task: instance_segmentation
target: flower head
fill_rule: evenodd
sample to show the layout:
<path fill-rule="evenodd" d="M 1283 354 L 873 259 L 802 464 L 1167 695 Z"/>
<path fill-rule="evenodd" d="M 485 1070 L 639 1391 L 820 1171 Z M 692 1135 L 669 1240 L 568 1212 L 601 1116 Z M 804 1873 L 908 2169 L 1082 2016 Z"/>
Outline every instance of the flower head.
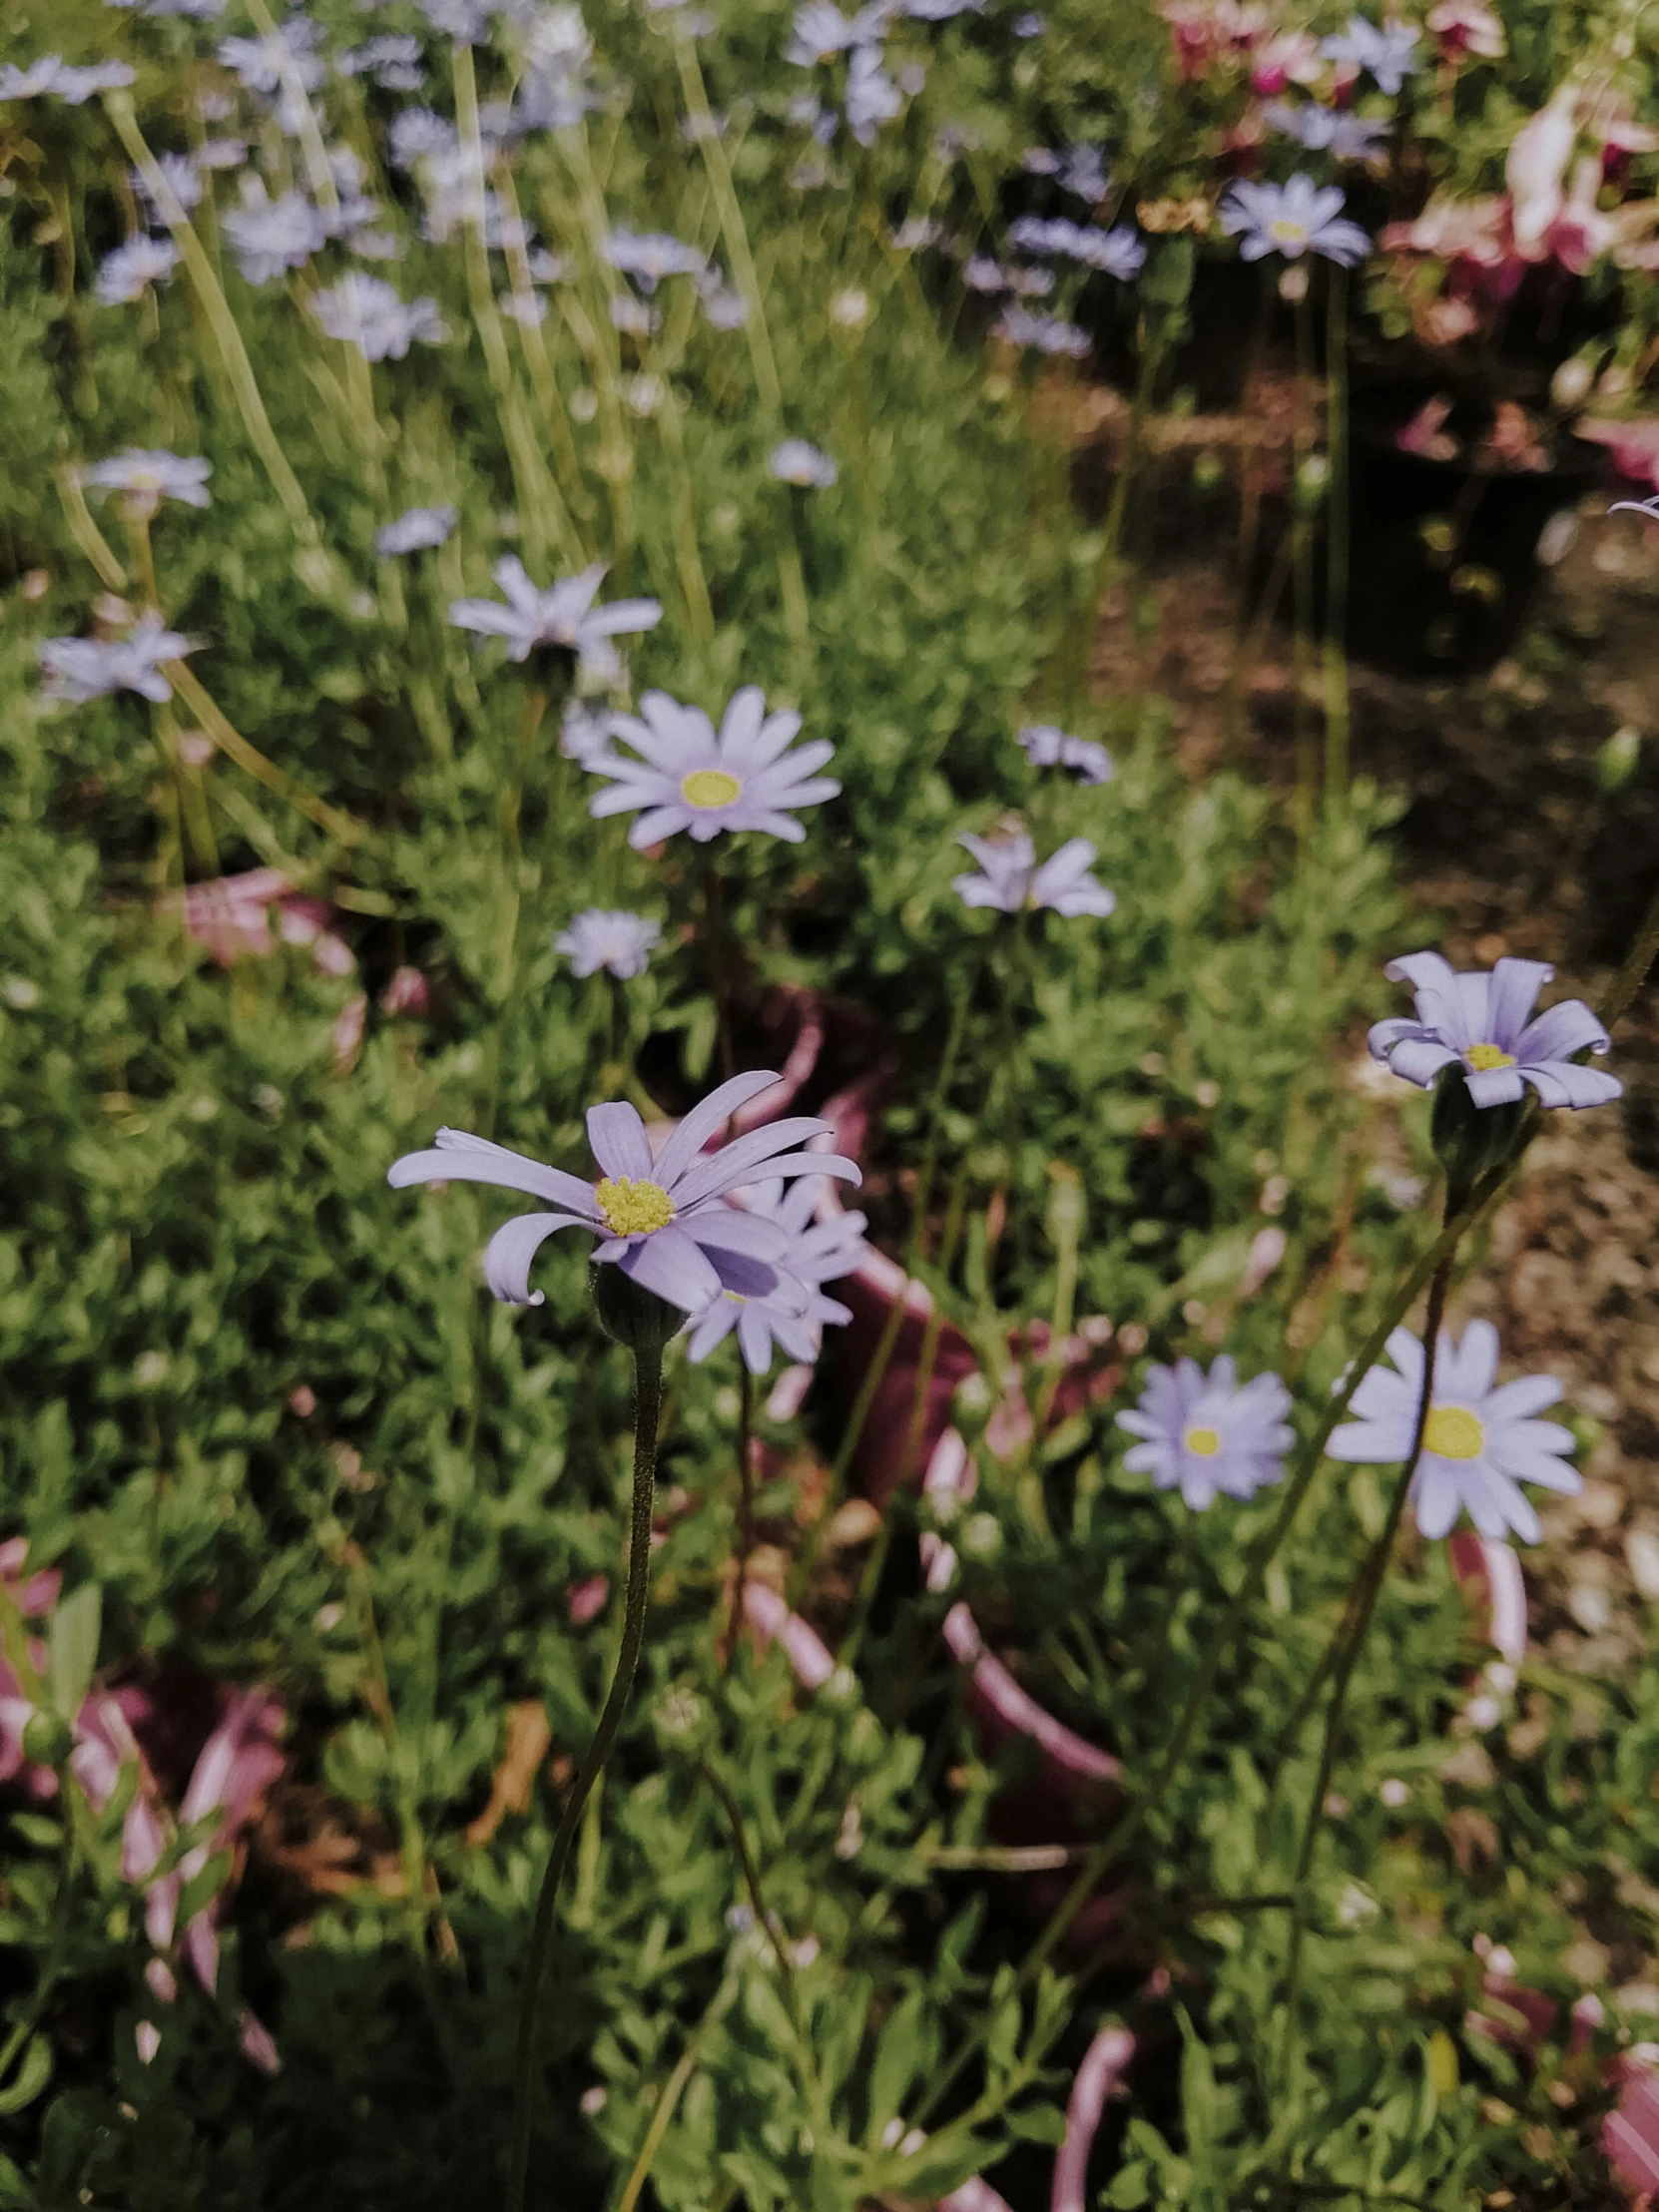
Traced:
<path fill-rule="evenodd" d="M 853 50 L 848 64 L 845 92 L 845 114 L 848 127 L 856 143 L 865 148 L 872 144 L 879 126 L 897 116 L 903 106 L 899 89 L 887 75 L 876 49 L 860 44 Z"/>
<path fill-rule="evenodd" d="M 440 547 L 454 531 L 458 518 L 454 505 L 442 504 L 437 506 L 411 508 L 375 533 L 376 552 L 384 559 Z"/>
<path fill-rule="evenodd" d="M 1443 1332 L 1439 1338 L 1423 1445 L 1409 1493 L 1420 1531 L 1429 1540 L 1445 1536 L 1465 1509 L 1480 1534 L 1498 1538 L 1511 1531 L 1529 1543 L 1542 1533 L 1535 1511 L 1517 1485 L 1523 1480 L 1569 1495 L 1581 1490 L 1581 1476 L 1565 1459 L 1575 1440 L 1565 1426 L 1534 1417 L 1561 1398 L 1561 1385 L 1549 1376 L 1529 1376 L 1495 1387 L 1500 1340 L 1489 1321 L 1471 1321 L 1458 1344 Z M 1411 1450 L 1425 1362 L 1420 1340 L 1401 1327 L 1387 1339 L 1393 1370 L 1379 1366 L 1365 1376 L 1351 1400 L 1356 1419 L 1337 1428 L 1326 1447 L 1333 1459 L 1360 1463 L 1405 1462 Z"/>
<path fill-rule="evenodd" d="M 1031 216 L 1018 218 L 1009 228 L 1009 242 L 1020 252 L 1068 259 L 1127 282 L 1139 276 L 1147 251 L 1133 231 L 1124 225 L 1105 231 L 1096 226 L 1076 224 L 1064 218 L 1045 219 Z"/>
<path fill-rule="evenodd" d="M 1425 17 L 1426 29 L 1435 37 L 1442 59 L 1455 63 L 1469 57 L 1491 60 L 1500 59 L 1506 50 L 1506 35 L 1500 18 L 1485 0 L 1440 0 Z"/>
<path fill-rule="evenodd" d="M 221 227 L 236 256 L 241 274 L 248 282 L 259 286 L 304 264 L 327 243 L 328 227 L 319 209 L 300 193 L 290 191 L 271 201 L 258 179 L 244 179 L 244 206 L 224 214 Z"/>
<path fill-rule="evenodd" d="M 1069 918 L 1084 914 L 1106 917 L 1115 909 L 1116 895 L 1088 873 L 1096 856 L 1096 845 L 1081 837 L 1068 840 L 1038 866 L 1030 835 L 1023 832 L 992 840 L 965 833 L 956 838 L 977 860 L 982 872 L 953 876 L 951 885 L 969 908 L 990 907 L 1009 912 L 1048 907 Z"/>
<path fill-rule="evenodd" d="M 1032 346 L 1045 353 L 1081 358 L 1090 351 L 1092 342 L 1087 332 L 1064 319 L 1015 306 L 1008 306 L 995 326 L 995 335 L 1016 346 Z"/>
<path fill-rule="evenodd" d="M 313 50 L 323 37 L 321 25 L 296 12 L 269 36 L 256 38 L 232 37 L 222 41 L 218 50 L 220 63 L 235 73 L 246 90 L 274 96 L 292 83 L 307 92 L 316 90 L 323 81 L 323 65 Z"/>
<path fill-rule="evenodd" d="M 772 452 L 769 463 L 770 473 L 779 480 L 805 488 L 829 488 L 836 482 L 838 473 L 835 462 L 818 447 L 806 439 L 790 438 L 782 441 Z"/>
<path fill-rule="evenodd" d="M 1340 187 L 1316 187 L 1311 178 L 1298 173 L 1283 185 L 1237 180 L 1217 208 L 1222 229 L 1241 238 L 1241 256 L 1251 262 L 1276 253 L 1294 261 L 1311 252 L 1350 268 L 1364 259 L 1370 249 L 1370 239 L 1358 225 L 1339 216 L 1346 198 Z"/>
<path fill-rule="evenodd" d="M 201 203 L 205 188 L 196 162 L 191 157 L 172 153 L 164 153 L 156 157 L 155 167 L 172 198 L 187 214 Z M 163 203 L 165 196 L 153 194 L 149 177 L 143 169 L 129 170 L 129 180 L 135 193 L 153 220 L 165 220 L 167 210 Z"/>
<path fill-rule="evenodd" d="M 474 1181 L 543 1198 L 560 1210 L 517 1216 L 495 1234 L 485 1252 L 484 1273 L 491 1292 L 506 1304 L 541 1303 L 528 1287 L 528 1265 L 545 1239 L 559 1228 L 585 1229 L 599 1239 L 590 1257 L 597 1264 L 615 1264 L 636 1285 L 688 1313 L 700 1313 L 724 1288 L 712 1254 L 735 1255 L 769 1268 L 783 1259 L 789 1239 L 779 1224 L 722 1203 L 727 1192 L 764 1180 L 813 1174 L 859 1182 L 858 1168 L 841 1156 L 798 1150 L 808 1140 L 830 1133 L 829 1124 L 814 1117 L 788 1117 L 754 1130 L 711 1153 L 703 1149 L 738 1109 L 781 1079 L 765 1072 L 735 1076 L 691 1110 L 654 1158 L 642 1119 L 626 1101 L 597 1105 L 587 1112 L 588 1139 L 603 1175 L 596 1185 L 467 1133 L 440 1129 L 432 1149 L 404 1156 L 387 1173 L 393 1188 L 434 1181 Z"/>
<path fill-rule="evenodd" d="M 1039 769 L 1058 767 L 1071 771 L 1084 787 L 1099 787 L 1115 776 L 1115 767 L 1105 747 L 1062 731 L 1052 724 L 1022 727 L 1016 738 L 1032 767 Z"/>
<path fill-rule="evenodd" d="M 448 335 L 433 298 L 424 295 L 406 303 L 386 279 L 351 271 L 335 286 L 315 292 L 311 304 L 318 324 L 329 336 L 355 344 L 368 362 L 404 358 L 412 341 L 441 344 Z"/>
<path fill-rule="evenodd" d="M 706 257 L 696 248 L 668 234 L 637 234 L 620 226 L 611 232 L 601 253 L 607 265 L 634 277 L 645 291 L 653 291 L 660 280 L 674 275 L 699 275 L 706 269 Z"/>
<path fill-rule="evenodd" d="M 182 457 L 165 450 L 127 449 L 83 471 L 82 482 L 104 489 L 125 492 L 136 514 L 152 515 L 163 498 L 171 498 L 198 508 L 207 508 L 211 503 L 205 480 L 211 473 L 211 463 L 202 458 Z"/>
<path fill-rule="evenodd" d="M 96 287 L 100 301 L 108 305 L 130 303 L 141 297 L 152 284 L 168 281 L 180 259 L 179 249 L 170 241 L 139 235 L 108 255 L 99 267 Z"/>
<path fill-rule="evenodd" d="M 1561 1001 L 1534 1018 L 1531 1011 L 1539 990 L 1555 972 L 1548 963 L 1504 957 L 1488 972 L 1455 973 L 1438 953 L 1422 952 L 1390 961 L 1383 970 L 1390 980 L 1410 982 L 1415 992 L 1417 1019 L 1393 1018 L 1374 1025 L 1368 1039 L 1372 1055 L 1408 1081 L 1430 1089 L 1443 1068 L 1460 1062 L 1473 1105 L 1483 1108 L 1520 1102 L 1529 1083 L 1543 1106 L 1581 1108 L 1611 1102 L 1623 1093 L 1619 1079 L 1577 1064 L 1572 1056 L 1587 1048 L 1601 1054 L 1610 1043 L 1601 1022 L 1581 1000 Z"/>
<path fill-rule="evenodd" d="M 515 555 L 498 560 L 492 573 L 507 602 L 468 598 L 451 603 L 448 618 L 452 625 L 480 634 L 504 637 L 513 661 L 523 662 L 539 647 L 573 652 L 584 669 L 602 681 L 610 681 L 621 669 L 610 638 L 650 630 L 661 620 L 661 603 L 646 599 L 626 600 L 595 608 L 593 602 L 606 571 L 603 563 L 594 565 L 545 589 L 536 587 Z"/>
<path fill-rule="evenodd" d="M 124 640 L 99 640 L 64 637 L 44 640 L 38 649 L 47 697 L 78 705 L 124 690 L 132 690 L 158 704 L 172 698 L 172 688 L 161 665 L 182 658 L 195 649 L 189 639 L 166 628 L 158 615 L 146 613 Z"/>
<path fill-rule="evenodd" d="M 827 1222 L 815 1222 L 820 1180 L 804 1174 L 791 1185 L 771 1179 L 748 1194 L 747 1209 L 755 1217 L 776 1222 L 789 1240 L 770 1289 L 742 1279 L 743 1262 L 714 1255 L 723 1293 L 689 1323 L 689 1359 L 701 1363 L 735 1328 L 745 1363 L 754 1375 L 767 1373 L 776 1344 L 791 1358 L 808 1366 L 817 1362 L 825 1325 L 844 1325 L 851 1317 L 848 1308 L 823 1294 L 823 1284 L 855 1271 L 868 1253 L 861 1234 L 867 1224 L 862 1213 L 839 1213 Z"/>
<path fill-rule="evenodd" d="M 1320 50 L 1323 57 L 1368 71 L 1382 93 L 1390 97 L 1399 94 L 1405 76 L 1414 73 L 1419 36 L 1413 27 L 1395 22 L 1376 26 L 1363 16 L 1353 16 L 1345 33 L 1325 39 Z"/>
<path fill-rule="evenodd" d="M 1266 126 L 1291 138 L 1308 151 L 1328 151 L 1339 161 L 1367 161 L 1383 151 L 1387 127 L 1382 122 L 1364 119 L 1313 102 L 1295 105 L 1274 100 L 1263 107 L 1262 120 Z"/>
<path fill-rule="evenodd" d="M 840 783 L 817 774 L 831 758 L 833 746 L 820 739 L 789 752 L 803 721 L 794 710 L 767 715 L 761 689 L 747 685 L 732 696 L 717 734 L 709 716 L 658 691 L 644 694 L 640 718 L 613 715 L 610 730 L 642 758 L 600 754 L 586 764 L 593 772 L 613 779 L 613 787 L 590 802 L 590 813 L 597 818 L 633 812 L 637 817 L 629 831 L 629 842 L 640 849 L 686 830 L 701 843 L 723 830 L 757 830 L 798 843 L 806 832 L 791 811 L 835 797 Z"/>
<path fill-rule="evenodd" d="M 50 95 L 77 107 L 101 91 L 133 85 L 137 73 L 127 64 L 115 60 L 86 66 L 67 65 L 59 55 L 46 55 L 24 69 L 10 64 L 0 69 L 0 101 L 19 100 Z"/>
<path fill-rule="evenodd" d="M 1288 1421 L 1291 1395 L 1279 1376 L 1266 1372 L 1240 1386 L 1234 1360 L 1225 1355 L 1217 1358 L 1207 1378 L 1194 1360 L 1184 1358 L 1173 1368 L 1152 1366 L 1138 1408 L 1117 1414 L 1117 1426 L 1143 1440 L 1126 1452 L 1124 1464 L 1131 1471 L 1150 1473 L 1158 1489 L 1179 1486 L 1186 1504 L 1196 1510 L 1204 1510 L 1219 1492 L 1243 1499 L 1282 1478 L 1282 1455 L 1295 1439 Z"/>
<path fill-rule="evenodd" d="M 570 958 L 573 974 L 579 978 L 587 978 L 602 968 L 619 980 L 628 980 L 646 971 L 650 954 L 661 938 L 661 925 L 657 921 L 626 911 L 593 908 L 577 914 L 568 928 L 553 937 L 554 950 Z"/>

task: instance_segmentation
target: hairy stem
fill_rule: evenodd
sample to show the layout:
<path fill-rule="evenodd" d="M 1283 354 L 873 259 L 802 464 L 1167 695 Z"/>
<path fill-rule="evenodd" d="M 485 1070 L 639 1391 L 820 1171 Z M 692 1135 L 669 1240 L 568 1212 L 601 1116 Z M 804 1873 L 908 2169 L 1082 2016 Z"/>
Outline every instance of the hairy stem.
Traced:
<path fill-rule="evenodd" d="M 542 1986 L 552 1937 L 556 1899 L 587 1801 L 614 1745 L 629 1698 L 643 1640 L 649 1589 L 649 1565 L 662 1382 L 662 1352 L 659 1345 L 636 1349 L 635 1450 L 630 1545 L 623 1628 L 614 1677 L 596 1732 L 576 1777 L 558 1825 L 537 1900 L 519 2021 L 507 2212 L 524 2212 L 528 2177 Z"/>

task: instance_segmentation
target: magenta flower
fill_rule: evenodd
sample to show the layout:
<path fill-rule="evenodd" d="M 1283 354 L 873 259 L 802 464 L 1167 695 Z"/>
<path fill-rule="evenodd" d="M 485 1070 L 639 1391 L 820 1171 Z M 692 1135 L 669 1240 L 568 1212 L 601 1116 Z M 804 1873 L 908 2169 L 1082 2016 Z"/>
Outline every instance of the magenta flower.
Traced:
<path fill-rule="evenodd" d="M 570 1226 L 599 1237 L 591 1256 L 597 1264 L 615 1264 L 643 1289 L 689 1313 L 700 1313 L 725 1287 L 714 1256 L 735 1255 L 771 1267 L 783 1260 L 790 1240 L 778 1223 L 721 1203 L 728 1192 L 768 1179 L 823 1174 L 858 1183 L 859 1170 L 846 1158 L 796 1149 L 812 1138 L 829 1134 L 830 1125 L 815 1117 L 788 1117 L 750 1132 L 708 1155 L 703 1149 L 740 1107 L 781 1080 L 773 1073 L 753 1072 L 732 1078 L 692 1110 L 668 1139 L 655 1161 L 643 1122 L 631 1103 L 613 1102 L 592 1107 L 587 1116 L 589 1140 L 603 1177 L 596 1185 L 468 1133 L 440 1129 L 432 1149 L 403 1156 L 387 1172 L 393 1189 L 423 1182 L 460 1180 L 484 1183 L 549 1200 L 559 1211 L 522 1214 L 495 1234 L 485 1252 L 484 1275 L 494 1296 L 507 1304 L 541 1304 L 528 1287 L 529 1263 L 549 1234 Z"/>
<path fill-rule="evenodd" d="M 644 758 L 635 760 L 614 754 L 597 754 L 584 763 L 593 773 L 613 779 L 613 787 L 589 803 L 594 818 L 636 812 L 628 841 L 638 849 L 685 830 L 704 843 L 723 830 L 753 830 L 799 842 L 807 832 L 791 811 L 837 795 L 840 783 L 816 774 L 832 757 L 832 745 L 820 739 L 789 752 L 803 720 L 794 710 L 767 715 L 762 691 L 745 685 L 730 700 L 717 736 L 710 716 L 661 692 L 647 692 L 641 699 L 641 719 L 615 714 L 610 731 Z"/>
<path fill-rule="evenodd" d="M 1520 1102 L 1529 1083 L 1543 1106 L 1581 1108 L 1611 1102 L 1622 1094 L 1622 1082 L 1606 1073 L 1578 1065 L 1572 1056 L 1587 1048 L 1602 1054 L 1610 1044 L 1605 1027 L 1581 1000 L 1561 1001 L 1533 1019 L 1532 1008 L 1539 990 L 1555 973 L 1548 963 L 1503 957 L 1490 972 L 1456 973 L 1438 953 L 1422 952 L 1390 961 L 1383 970 L 1390 980 L 1410 982 L 1414 986 L 1417 1019 L 1394 1018 L 1374 1024 L 1368 1039 L 1372 1055 L 1399 1076 L 1427 1090 L 1443 1068 L 1461 1062 L 1472 1103 L 1481 1108 Z"/>

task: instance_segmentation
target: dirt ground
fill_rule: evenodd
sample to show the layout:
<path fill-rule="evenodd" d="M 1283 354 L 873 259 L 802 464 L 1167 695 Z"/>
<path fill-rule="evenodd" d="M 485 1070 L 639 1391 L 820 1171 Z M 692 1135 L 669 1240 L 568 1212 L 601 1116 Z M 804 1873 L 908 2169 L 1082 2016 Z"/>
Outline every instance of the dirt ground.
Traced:
<path fill-rule="evenodd" d="M 1404 802 L 1395 837 L 1419 920 L 1412 944 L 1439 945 L 1459 967 L 1518 953 L 1556 963 L 1555 995 L 1601 996 L 1659 876 L 1659 527 L 1607 511 L 1611 493 L 1586 498 L 1511 655 L 1484 675 L 1422 682 L 1357 666 L 1352 671 L 1353 765 Z M 1524 1552 L 1534 1648 L 1565 1672 L 1626 1678 L 1659 1627 L 1659 980 L 1652 978 L 1619 1029 L 1608 1061 L 1628 1086 L 1619 1109 L 1553 1117 L 1457 1306 L 1492 1318 L 1502 1336 L 1506 1372 L 1548 1371 L 1564 1382 L 1567 1402 L 1600 1425 L 1578 1499 L 1549 1501 L 1543 1545 Z M 1294 779 L 1292 637 L 1283 625 L 1264 630 L 1256 662 L 1239 681 L 1238 486 L 1242 441 L 1284 446 L 1289 412 L 1281 389 L 1245 416 L 1178 423 L 1151 469 L 1156 525 L 1134 593 L 1109 604 L 1092 671 L 1101 697 L 1157 691 L 1172 701 L 1176 742 L 1195 776 L 1227 759 L 1287 786 Z M 1122 409 L 1109 393 L 1084 406 L 1079 443 L 1112 446 Z M 1625 782 L 1609 793 L 1606 769 L 1634 758 Z"/>

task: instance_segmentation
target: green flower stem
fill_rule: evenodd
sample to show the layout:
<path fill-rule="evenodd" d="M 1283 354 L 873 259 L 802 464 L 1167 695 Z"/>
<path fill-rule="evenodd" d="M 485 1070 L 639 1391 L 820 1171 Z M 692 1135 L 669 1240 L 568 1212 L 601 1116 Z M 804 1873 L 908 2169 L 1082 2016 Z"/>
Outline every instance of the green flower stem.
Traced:
<path fill-rule="evenodd" d="M 756 1541 L 754 1478 L 752 1447 L 754 1396 L 753 1378 L 740 1344 L 739 1349 L 740 1409 L 738 1443 L 739 1495 L 738 1545 L 728 1633 L 728 1654 L 735 1654 L 742 1629 L 744 1598 L 748 1566 Z"/>
<path fill-rule="evenodd" d="M 363 826 L 323 800 L 281 770 L 238 732 L 184 661 L 162 663 L 163 671 L 177 694 L 191 709 L 214 744 L 258 782 L 288 803 L 348 848 L 364 835 Z"/>
<path fill-rule="evenodd" d="M 1327 808 L 1338 808 L 1347 798 L 1350 764 L 1350 711 L 1346 635 L 1349 576 L 1349 490 L 1347 337 L 1348 274 L 1335 263 L 1330 267 L 1327 335 L 1327 601 L 1325 614 L 1324 659 L 1326 733 L 1325 798 Z"/>
<path fill-rule="evenodd" d="M 657 2100 L 643 2144 L 617 2204 L 616 2212 L 634 2212 L 679 2102 L 695 2072 L 707 2040 L 736 1999 L 742 1986 L 739 1976 L 730 1972 L 722 1981 Z"/>
<path fill-rule="evenodd" d="M 1481 1178 L 1435 1242 L 1407 1272 L 1303 1450 L 1283 1494 L 1278 1513 L 1250 1548 L 1240 1584 L 1212 1635 L 1166 1752 L 1146 1792 L 1131 1806 L 1111 1833 L 1091 1848 L 1067 1894 L 1046 1925 L 1020 1970 L 1017 1986 L 1026 1987 L 1039 1976 L 1082 1907 L 1107 1872 L 1163 1806 L 1174 1777 L 1193 1742 L 1233 1639 L 1257 1600 L 1270 1567 L 1288 1534 L 1321 1466 L 1329 1438 L 1344 1417 L 1362 1381 L 1382 1355 L 1388 1339 L 1437 1270 L 1505 1188 L 1519 1166 L 1520 1150 L 1509 1163 Z M 987 2026 L 978 2027 L 940 2070 L 914 2121 L 919 2126 L 936 2109 L 983 2041 Z"/>
<path fill-rule="evenodd" d="M 1430 1411 L 1438 1342 L 1455 1255 L 1455 1241 L 1438 1264 L 1430 1284 L 1423 1335 L 1423 1373 L 1410 1447 L 1396 1483 L 1382 1531 L 1369 1553 L 1356 1584 L 1352 1629 L 1338 1659 L 1319 1763 L 1293 1882 L 1297 1902 L 1292 1917 L 1287 1982 L 1284 2079 L 1290 2085 L 1299 2041 L 1297 2023 L 1308 1902 L 1308 1885 L 1326 1815 L 1326 1802 L 1340 1746 L 1342 1724 L 1353 1676 L 1370 1630 L 1422 1448 Z"/>
<path fill-rule="evenodd" d="M 316 559 L 326 562 L 328 583 L 332 584 L 334 564 L 324 555 L 303 493 L 271 424 L 247 352 L 226 295 L 187 215 L 157 163 L 138 124 L 130 95 L 123 90 L 104 94 L 104 105 L 125 149 L 143 177 L 147 189 L 181 251 L 189 276 L 218 343 L 250 440 L 258 451 L 282 506 L 306 550 L 314 554 L 307 582 L 324 580 Z"/>
<path fill-rule="evenodd" d="M 536 1903 L 518 2030 L 514 2110 L 506 2212 L 524 2212 L 528 2179 L 542 1988 L 552 1936 L 557 1895 L 589 1797 L 613 1747 L 627 1705 L 642 1645 L 649 1590 L 649 1570 L 659 1422 L 662 1397 L 662 1351 L 660 1345 L 642 1345 L 636 1349 L 635 1450 L 629 1560 L 622 1636 L 612 1684 L 594 1736 L 571 1789 L 556 1832 Z"/>
<path fill-rule="evenodd" d="M 1310 415 L 1314 382 L 1312 330 L 1309 300 L 1305 291 L 1294 304 L 1297 369 L 1297 399 L 1291 517 L 1293 606 L 1293 715 L 1296 768 L 1295 817 L 1299 846 L 1305 850 L 1311 837 L 1315 811 L 1317 771 L 1309 696 L 1313 609 L 1313 538 L 1304 473 L 1313 451 Z"/>
<path fill-rule="evenodd" d="M 1168 344 L 1169 319 L 1160 313 L 1148 332 L 1100 548 L 1073 640 L 1069 676 L 1069 701 L 1073 712 L 1085 702 L 1091 654 L 1104 612 L 1105 602 L 1115 580 L 1130 496 L 1141 455 L 1146 418 Z"/>
<path fill-rule="evenodd" d="M 1611 992 L 1602 1010 L 1602 1018 L 1609 1032 L 1628 1009 L 1641 989 L 1659 953 L 1659 889 L 1656 889 L 1640 924 L 1630 951 L 1616 978 Z"/>

